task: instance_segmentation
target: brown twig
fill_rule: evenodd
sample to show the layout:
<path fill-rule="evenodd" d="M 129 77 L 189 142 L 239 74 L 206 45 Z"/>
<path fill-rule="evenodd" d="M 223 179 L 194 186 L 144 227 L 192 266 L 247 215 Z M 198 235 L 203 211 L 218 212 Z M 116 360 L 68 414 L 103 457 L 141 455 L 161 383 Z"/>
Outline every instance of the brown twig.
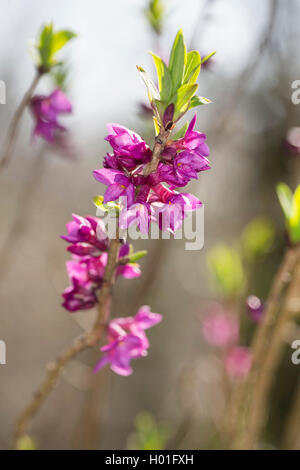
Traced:
<path fill-rule="evenodd" d="M 272 385 L 284 351 L 285 341 L 288 329 L 292 326 L 297 312 L 293 311 L 294 300 L 299 297 L 299 289 L 300 273 L 299 269 L 300 251 L 295 254 L 297 264 L 294 273 L 293 279 L 287 292 L 286 298 L 280 313 L 272 339 L 268 346 L 265 359 L 260 369 L 259 378 L 254 389 L 253 398 L 247 429 L 247 436 L 245 446 L 251 448 L 255 446 L 259 439 L 265 423 L 268 409 L 268 399 Z"/>
<path fill-rule="evenodd" d="M 169 130 L 161 129 L 160 133 L 156 136 L 151 160 L 146 166 L 144 170 L 144 176 L 148 176 L 156 171 L 163 151 L 168 139 L 171 132 L 171 130 Z"/>
<path fill-rule="evenodd" d="M 282 263 L 276 276 L 270 293 L 262 323 L 257 329 L 252 345 L 253 362 L 251 370 L 246 380 L 239 385 L 233 394 L 235 412 L 233 416 L 229 416 L 230 424 L 229 429 L 233 430 L 234 437 L 232 445 L 233 449 L 246 449 L 254 446 L 253 436 L 248 427 L 251 415 L 255 413 L 254 407 L 257 403 L 254 403 L 255 391 L 263 366 L 268 355 L 268 350 L 278 319 L 279 314 L 288 288 L 292 280 L 299 258 L 299 248 L 289 248 L 286 253 Z"/>
<path fill-rule="evenodd" d="M 114 283 L 115 271 L 120 243 L 117 229 L 117 238 L 111 241 L 108 253 L 108 259 L 103 279 L 103 284 L 99 294 L 98 315 L 94 326 L 91 332 L 79 337 L 75 339 L 71 346 L 65 349 L 58 357 L 56 361 L 50 364 L 45 378 L 38 389 L 29 405 L 25 407 L 17 421 L 15 433 L 15 444 L 17 445 L 19 438 L 23 436 L 27 428 L 30 421 L 38 411 L 45 400 L 54 387 L 61 372 L 67 363 L 81 352 L 96 345 L 101 338 L 107 322 L 110 310 L 111 296 L 112 288 Z"/>
<path fill-rule="evenodd" d="M 283 437 L 281 448 L 283 450 L 300 450 L 300 439 L 299 435 L 300 423 L 300 380 L 297 385 L 294 399 L 291 408 L 290 414 L 287 421 Z"/>
<path fill-rule="evenodd" d="M 24 232 L 27 228 L 30 211 L 33 200 L 40 189 L 39 187 L 44 169 L 45 163 L 45 149 L 43 146 L 38 154 L 37 153 L 36 159 L 29 169 L 29 174 L 25 176 L 25 181 L 20 193 L 16 207 L 15 216 L 4 240 L 0 247 L 0 281 L 9 274 L 7 273 L 11 270 L 14 264 L 14 256 L 16 247 L 23 236 L 24 238 Z"/>
<path fill-rule="evenodd" d="M 1 160 L 0 161 L 0 172 L 6 167 L 10 160 L 13 154 L 13 150 L 16 136 L 21 118 L 28 104 L 39 81 L 42 75 L 42 71 L 37 71 L 31 84 L 29 88 L 25 94 L 16 111 L 10 124 L 7 135 Z"/>

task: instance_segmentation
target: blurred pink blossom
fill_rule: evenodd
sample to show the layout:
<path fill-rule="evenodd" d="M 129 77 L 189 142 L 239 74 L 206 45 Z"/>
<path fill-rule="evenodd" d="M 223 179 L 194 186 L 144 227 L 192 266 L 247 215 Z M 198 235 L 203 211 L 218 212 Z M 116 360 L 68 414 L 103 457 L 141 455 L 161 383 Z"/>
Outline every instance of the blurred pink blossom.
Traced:
<path fill-rule="evenodd" d="M 220 305 L 216 304 L 212 312 L 208 314 L 205 318 L 203 322 L 203 334 L 206 341 L 210 344 L 214 346 L 221 347 L 225 347 L 236 343 L 238 339 L 239 335 L 239 323 L 237 317 L 233 314 L 229 312 L 224 311 Z"/>
<path fill-rule="evenodd" d="M 249 373 L 251 366 L 252 362 L 252 358 L 251 353 L 249 348 L 244 347 L 240 346 L 236 346 L 227 353 L 225 359 L 225 367 L 227 372 L 229 376 L 233 378 L 244 377 Z"/>

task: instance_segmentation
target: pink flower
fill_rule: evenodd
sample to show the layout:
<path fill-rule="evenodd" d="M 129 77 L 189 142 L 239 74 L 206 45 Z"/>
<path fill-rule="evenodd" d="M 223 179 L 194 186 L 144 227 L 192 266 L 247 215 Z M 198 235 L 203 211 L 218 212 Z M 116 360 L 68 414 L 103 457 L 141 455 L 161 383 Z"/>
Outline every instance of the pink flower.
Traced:
<path fill-rule="evenodd" d="M 132 373 L 131 360 L 145 356 L 149 347 L 149 342 L 145 333 L 146 329 L 150 328 L 160 322 L 163 317 L 159 314 L 151 312 L 149 306 L 142 306 L 134 317 L 118 318 L 112 320 L 108 326 L 108 344 L 104 346 L 100 349 L 104 354 L 94 369 L 95 372 L 99 371 L 104 365 L 109 364 L 113 371 L 120 375 L 127 376 Z"/>
<path fill-rule="evenodd" d="M 58 123 L 57 119 L 60 114 L 71 113 L 72 111 L 72 106 L 66 96 L 61 90 L 57 88 L 49 96 L 41 95 L 37 95 L 32 98 L 30 102 L 30 108 L 36 120 L 35 129 L 34 127 L 33 136 L 38 135 L 42 137 L 47 141 L 51 143 L 55 142 L 55 137 L 56 131 L 65 131 L 66 129 Z"/>
<path fill-rule="evenodd" d="M 142 163 L 146 163 L 150 160 L 151 154 L 151 150 L 143 139 L 137 134 L 121 125 L 112 123 L 107 125 L 109 133 L 105 140 L 109 142 L 114 151 L 113 155 L 108 154 L 105 158 L 104 166 L 108 168 L 119 169 L 123 170 L 123 168 L 132 169 Z"/>
<path fill-rule="evenodd" d="M 133 204 L 134 200 L 134 186 L 128 177 L 124 175 L 121 171 L 109 169 L 102 169 L 94 170 L 93 174 L 95 179 L 108 186 L 105 192 L 104 197 L 104 203 L 111 201 L 117 200 L 121 196 L 127 197 L 127 203 L 129 207 Z"/>
<path fill-rule="evenodd" d="M 68 276 L 71 284 L 63 293 L 63 307 L 71 312 L 93 308 L 97 301 L 97 290 L 101 288 L 103 278 L 108 256 L 106 251 L 98 256 L 90 256 L 92 255 L 83 256 L 73 255 L 72 260 L 66 262 Z M 126 258 L 130 252 L 130 248 L 128 244 L 123 244 L 119 251 L 119 259 L 125 259 L 125 263 L 118 266 L 116 270 L 116 276 L 121 276 L 127 279 L 137 278 L 141 275 L 140 266 L 136 263 L 130 263 L 126 262 Z"/>
<path fill-rule="evenodd" d="M 206 158 L 209 154 L 209 148 L 205 142 L 206 138 L 205 134 L 195 131 L 194 128 L 196 121 L 196 114 L 190 123 L 190 124 L 183 138 L 173 141 L 169 141 L 166 146 L 163 155 L 163 162 L 159 165 L 157 174 L 161 182 L 165 182 L 178 187 L 184 187 L 192 178 L 197 179 L 198 177 L 198 172 L 210 169 L 209 160 Z"/>
<path fill-rule="evenodd" d="M 109 134 L 106 139 L 112 146 L 114 153 L 108 154 L 105 158 L 104 168 L 94 170 L 93 174 L 96 180 L 107 186 L 104 196 L 104 202 L 114 201 L 122 197 L 123 201 L 119 221 L 121 229 L 125 229 L 136 224 L 141 232 L 148 233 L 151 221 L 156 222 L 162 231 L 176 232 L 181 226 L 187 211 L 194 211 L 203 205 L 193 194 L 185 193 L 180 193 L 174 190 L 175 187 L 183 187 L 187 185 L 191 178 L 197 178 L 199 172 L 210 168 L 208 159 L 209 151 L 207 144 L 205 143 L 206 135 L 194 130 L 196 119 L 196 114 L 190 124 L 183 138 L 174 141 L 170 140 L 167 142 L 159 164 L 156 171 L 148 175 L 145 171 L 145 167 L 151 156 L 151 151 L 141 137 L 124 127 L 117 124 L 109 124 Z M 169 184 L 172 188 L 167 188 L 163 183 Z M 126 197 L 126 208 L 123 207 Z"/>
<path fill-rule="evenodd" d="M 252 363 L 252 359 L 251 352 L 248 348 L 240 346 L 236 346 L 227 353 L 225 360 L 225 367 L 229 376 L 233 378 L 241 378 L 246 376 L 249 372 L 251 368 Z"/>
<path fill-rule="evenodd" d="M 151 199 L 152 205 L 151 205 L 153 212 L 153 219 L 159 226 L 160 230 L 165 231 L 176 232 L 181 227 L 182 223 L 188 212 L 196 210 L 202 206 L 202 202 L 190 193 L 179 193 L 163 186 L 161 184 L 154 187 L 155 196 L 153 195 Z"/>
<path fill-rule="evenodd" d="M 287 134 L 285 142 L 286 148 L 292 153 L 296 155 L 300 155 L 300 127 L 293 127 L 291 128 L 290 128 Z"/>
<path fill-rule="evenodd" d="M 142 233 L 148 233 L 151 217 L 152 210 L 150 204 L 145 202 L 136 202 L 128 209 L 124 209 L 120 212 L 120 216 L 119 221 L 121 229 L 125 229 L 135 224 L 136 224 Z"/>
<path fill-rule="evenodd" d="M 61 238 L 72 244 L 68 247 L 68 251 L 74 254 L 81 255 L 94 254 L 100 251 L 104 251 L 107 249 L 109 241 L 106 232 L 104 222 L 100 219 L 92 216 L 82 217 L 73 213 L 72 216 L 73 220 L 66 224 L 68 235 L 62 235 Z"/>
<path fill-rule="evenodd" d="M 226 347 L 236 343 L 238 339 L 239 335 L 239 324 L 238 320 L 236 316 L 230 313 L 225 312 L 218 306 L 215 312 L 209 313 L 205 318 L 203 322 L 203 334 L 206 341 L 210 344 L 214 346 L 221 347 Z"/>

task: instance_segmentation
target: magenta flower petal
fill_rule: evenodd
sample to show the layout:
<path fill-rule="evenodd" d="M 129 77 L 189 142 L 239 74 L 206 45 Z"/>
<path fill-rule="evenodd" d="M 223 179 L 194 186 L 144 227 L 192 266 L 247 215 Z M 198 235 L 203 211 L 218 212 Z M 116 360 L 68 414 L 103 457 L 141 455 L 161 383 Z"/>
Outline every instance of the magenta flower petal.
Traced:
<path fill-rule="evenodd" d="M 108 356 L 104 355 L 98 362 L 95 367 L 93 371 L 95 373 L 97 372 L 103 367 L 107 364 L 109 363 L 109 359 Z"/>
<path fill-rule="evenodd" d="M 122 175 L 122 173 L 118 170 L 103 168 L 101 169 L 97 169 L 93 171 L 93 175 L 95 179 L 103 184 L 108 185 L 113 184 L 115 179 L 116 175 Z"/>
<path fill-rule="evenodd" d="M 138 311 L 135 317 L 135 321 L 138 325 L 138 327 L 144 329 L 142 330 L 147 329 L 155 325 L 161 321 L 162 319 L 162 315 L 160 314 L 151 312 L 149 306 L 142 306 Z"/>
<path fill-rule="evenodd" d="M 50 94 L 49 99 L 51 103 L 51 108 L 55 110 L 57 114 L 58 113 L 71 113 L 72 111 L 72 105 L 63 92 L 58 88 L 57 88 Z"/>
<path fill-rule="evenodd" d="M 122 265 L 117 268 L 117 272 L 116 270 L 118 276 L 120 275 L 126 279 L 131 279 L 136 278 L 141 276 L 141 271 L 138 264 L 132 263 L 130 264 Z"/>
<path fill-rule="evenodd" d="M 108 344 L 101 347 L 103 355 L 93 371 L 97 372 L 102 367 L 109 363 L 112 370 L 120 375 L 127 376 L 132 373 L 131 360 L 140 358 L 145 356 L 149 347 L 149 342 L 144 331 L 147 328 L 149 328 L 161 321 L 161 315 L 152 313 L 149 307 L 145 306 L 140 308 L 135 317 L 125 317 L 113 319 L 108 326 Z"/>
<path fill-rule="evenodd" d="M 106 203 L 110 201 L 114 201 L 124 194 L 124 189 L 120 184 L 116 183 L 115 184 L 111 184 L 106 190 L 104 194 L 104 203 Z"/>

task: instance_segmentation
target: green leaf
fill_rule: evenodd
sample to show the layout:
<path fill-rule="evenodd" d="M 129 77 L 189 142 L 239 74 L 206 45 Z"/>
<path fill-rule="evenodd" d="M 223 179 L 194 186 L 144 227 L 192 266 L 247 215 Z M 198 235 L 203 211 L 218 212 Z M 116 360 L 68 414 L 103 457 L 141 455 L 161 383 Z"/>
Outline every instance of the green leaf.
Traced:
<path fill-rule="evenodd" d="M 155 132 L 155 136 L 157 136 L 158 135 L 160 131 L 160 127 L 156 116 L 153 116 L 153 121 Z"/>
<path fill-rule="evenodd" d="M 102 196 L 96 196 L 93 198 L 93 202 L 95 206 L 99 209 L 104 212 L 109 212 L 111 211 L 118 212 L 120 207 L 118 202 L 111 201 L 107 203 L 104 203 L 104 197 Z"/>
<path fill-rule="evenodd" d="M 197 80 L 200 71 L 201 63 L 201 59 L 200 55 L 198 51 L 189 51 L 187 55 L 187 61 L 184 73 L 183 83 L 185 84 L 190 83 L 195 83 Z"/>
<path fill-rule="evenodd" d="M 206 56 L 201 60 L 201 64 L 205 63 L 206 61 L 210 59 L 210 58 L 216 54 L 216 51 L 213 51 L 213 52 Z"/>
<path fill-rule="evenodd" d="M 54 54 L 58 51 L 68 42 L 72 39 L 76 37 L 76 35 L 74 32 L 66 30 L 62 30 L 53 34 L 52 40 L 51 53 Z"/>
<path fill-rule="evenodd" d="M 283 183 L 279 183 L 276 188 L 278 198 L 286 219 L 289 220 L 292 210 L 292 202 L 293 196 L 291 191 L 287 184 Z"/>
<path fill-rule="evenodd" d="M 199 96 L 195 95 L 197 96 L 193 96 L 190 103 L 190 109 L 191 109 L 198 106 L 208 104 L 212 101 L 207 98 Z"/>
<path fill-rule="evenodd" d="M 175 91 L 181 86 L 183 79 L 184 70 L 187 58 L 186 57 L 186 47 L 184 41 L 182 30 L 179 30 L 175 38 L 172 48 L 170 56 L 169 65 L 169 69 L 172 77 L 173 85 L 173 91 Z"/>
<path fill-rule="evenodd" d="M 134 263 L 140 259 L 146 256 L 147 255 L 147 251 L 146 250 L 142 250 L 137 252 L 136 252 L 129 255 L 128 257 L 129 263 Z"/>
<path fill-rule="evenodd" d="M 178 140 L 184 137 L 185 134 L 187 130 L 189 123 L 190 122 L 186 122 L 172 137 L 172 140 Z"/>
<path fill-rule="evenodd" d="M 50 64 L 51 51 L 53 34 L 53 27 L 52 23 L 45 25 L 41 32 L 38 44 L 38 49 L 40 56 L 40 60 L 41 64 L 39 65 L 45 66 L 43 67 L 48 68 Z"/>
<path fill-rule="evenodd" d="M 195 93 L 199 85 L 195 84 L 185 84 L 187 85 L 182 85 L 177 91 L 175 99 L 175 107 L 174 120 L 177 120 L 182 114 L 186 112 L 189 107 L 189 101 L 191 98 Z"/>
<path fill-rule="evenodd" d="M 300 186 L 299 184 L 293 195 L 288 186 L 284 183 L 278 184 L 276 189 L 280 204 L 284 213 L 286 221 L 286 227 L 289 237 L 290 241 L 295 244 L 300 242 Z"/>
<path fill-rule="evenodd" d="M 297 244 L 300 240 L 300 186 L 299 184 L 295 191 L 293 196 L 291 214 L 289 219 L 290 233 L 290 237 L 292 242 Z"/>
<path fill-rule="evenodd" d="M 159 87 L 161 101 L 168 102 L 169 99 L 172 93 L 172 80 L 171 75 L 168 68 L 164 62 L 161 58 L 152 53 L 151 54 L 156 68 Z"/>
<path fill-rule="evenodd" d="M 152 80 L 147 73 L 142 67 L 138 66 L 137 67 L 137 68 L 147 88 L 148 92 L 149 99 L 152 104 L 154 100 L 160 100 L 160 96 L 159 92 L 156 87 Z"/>
<path fill-rule="evenodd" d="M 52 67 L 59 64 L 55 57 L 56 52 L 57 52 L 70 40 L 77 35 L 71 31 L 63 30 L 57 32 L 53 32 L 53 27 L 52 23 L 45 25 L 42 30 L 38 39 L 37 48 L 39 56 L 39 61 L 38 65 L 42 68 L 44 72 L 48 72 Z"/>

